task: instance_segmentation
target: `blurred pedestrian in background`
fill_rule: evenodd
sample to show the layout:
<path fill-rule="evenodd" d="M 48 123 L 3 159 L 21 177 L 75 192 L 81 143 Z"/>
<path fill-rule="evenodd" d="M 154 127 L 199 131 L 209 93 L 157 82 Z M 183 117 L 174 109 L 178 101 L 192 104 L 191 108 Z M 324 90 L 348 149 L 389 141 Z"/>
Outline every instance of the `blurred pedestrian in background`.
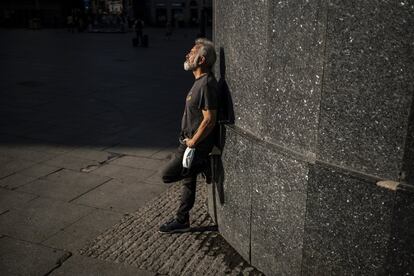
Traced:
<path fill-rule="evenodd" d="M 133 27 L 136 34 L 137 43 L 142 46 L 143 44 L 143 35 L 144 21 L 142 19 L 138 18 L 137 18 L 134 23 Z"/>

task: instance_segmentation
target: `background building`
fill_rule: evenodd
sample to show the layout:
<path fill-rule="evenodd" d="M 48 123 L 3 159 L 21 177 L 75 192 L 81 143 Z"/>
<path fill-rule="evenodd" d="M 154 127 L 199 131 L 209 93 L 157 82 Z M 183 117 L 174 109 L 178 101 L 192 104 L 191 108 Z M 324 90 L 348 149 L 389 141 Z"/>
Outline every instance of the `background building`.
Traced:
<path fill-rule="evenodd" d="M 149 22 L 154 25 L 165 26 L 169 21 L 174 26 L 178 27 L 189 26 L 197 26 L 202 23 L 207 25 L 211 25 L 212 19 L 212 0 L 150 0 L 146 2 L 149 9 Z"/>
<path fill-rule="evenodd" d="M 147 25 L 164 26 L 169 22 L 175 27 L 198 26 L 202 23 L 206 26 L 211 25 L 212 17 L 212 0 L 70 0 L 66 1 L 62 0 L 5 0 L 0 2 L 0 27 L 30 27 L 33 20 L 39 23 L 38 25 L 44 27 L 64 27 L 66 24 L 66 18 L 68 15 L 85 16 L 85 22 L 88 15 L 94 15 L 111 14 L 122 15 L 131 19 L 137 17 L 143 18 Z"/>
<path fill-rule="evenodd" d="M 60 27 L 64 26 L 65 20 L 65 16 L 70 13 L 74 9 L 78 9 L 82 8 L 82 1 L 72 0 L 65 1 L 61 0 L 34 0 L 30 1 L 26 0 L 2 0 L 0 3 L 0 27 L 30 27 L 32 19 L 38 21 L 42 26 L 51 27 Z"/>

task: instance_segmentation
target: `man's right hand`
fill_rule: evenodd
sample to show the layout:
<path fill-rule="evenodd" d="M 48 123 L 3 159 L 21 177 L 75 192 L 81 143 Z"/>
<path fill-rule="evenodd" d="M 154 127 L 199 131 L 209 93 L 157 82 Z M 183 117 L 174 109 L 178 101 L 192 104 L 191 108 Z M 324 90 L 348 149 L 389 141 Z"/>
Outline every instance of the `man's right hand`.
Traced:
<path fill-rule="evenodd" d="M 192 148 L 196 147 L 195 146 L 195 144 L 193 140 L 188 138 L 187 138 L 185 139 L 184 140 L 184 141 L 187 146 L 187 147 Z"/>

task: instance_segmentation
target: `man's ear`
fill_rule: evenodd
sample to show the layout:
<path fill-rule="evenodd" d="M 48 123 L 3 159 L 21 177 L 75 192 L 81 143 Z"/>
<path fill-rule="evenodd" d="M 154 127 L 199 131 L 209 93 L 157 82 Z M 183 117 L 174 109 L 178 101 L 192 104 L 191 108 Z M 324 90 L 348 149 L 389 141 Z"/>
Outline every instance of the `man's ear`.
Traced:
<path fill-rule="evenodd" d="M 198 61 L 198 65 L 206 64 L 205 63 L 206 61 L 204 56 L 200 56 Z"/>

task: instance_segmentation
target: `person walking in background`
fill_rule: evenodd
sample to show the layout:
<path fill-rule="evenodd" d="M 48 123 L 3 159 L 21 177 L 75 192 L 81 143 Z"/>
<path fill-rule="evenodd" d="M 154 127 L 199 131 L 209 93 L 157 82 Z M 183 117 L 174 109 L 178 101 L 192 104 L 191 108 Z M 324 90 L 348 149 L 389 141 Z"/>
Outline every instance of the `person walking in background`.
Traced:
<path fill-rule="evenodd" d="M 66 19 L 67 26 L 67 30 L 72 33 L 74 33 L 74 20 L 72 15 L 68 15 Z"/>
<path fill-rule="evenodd" d="M 133 27 L 136 34 L 137 43 L 140 45 L 144 44 L 143 43 L 143 35 L 144 21 L 141 19 L 139 18 L 135 20 L 134 23 Z"/>
<path fill-rule="evenodd" d="M 165 35 L 167 40 L 169 40 L 172 35 L 173 31 L 173 27 L 170 21 L 169 20 L 166 24 L 166 31 Z"/>
<path fill-rule="evenodd" d="M 182 180 L 182 193 L 179 207 L 177 211 L 176 216 L 160 226 L 159 231 L 163 233 L 167 233 L 184 232 L 190 229 L 190 218 L 189 213 L 195 203 L 197 175 L 201 173 L 205 176 L 207 182 L 211 181 L 211 172 L 210 168 L 209 155 L 215 143 L 215 129 L 218 105 L 218 85 L 213 73 L 211 71 L 216 59 L 214 44 L 205 38 L 196 39 L 194 46 L 186 56 L 183 70 L 192 71 L 195 81 L 191 89 L 187 95 L 184 112 L 182 119 L 180 141 L 178 148 L 172 159 L 165 167 L 162 172 L 162 179 L 164 183 L 170 183 Z M 187 148 L 194 149 L 194 157 L 189 168 L 183 168 L 183 158 Z"/>

